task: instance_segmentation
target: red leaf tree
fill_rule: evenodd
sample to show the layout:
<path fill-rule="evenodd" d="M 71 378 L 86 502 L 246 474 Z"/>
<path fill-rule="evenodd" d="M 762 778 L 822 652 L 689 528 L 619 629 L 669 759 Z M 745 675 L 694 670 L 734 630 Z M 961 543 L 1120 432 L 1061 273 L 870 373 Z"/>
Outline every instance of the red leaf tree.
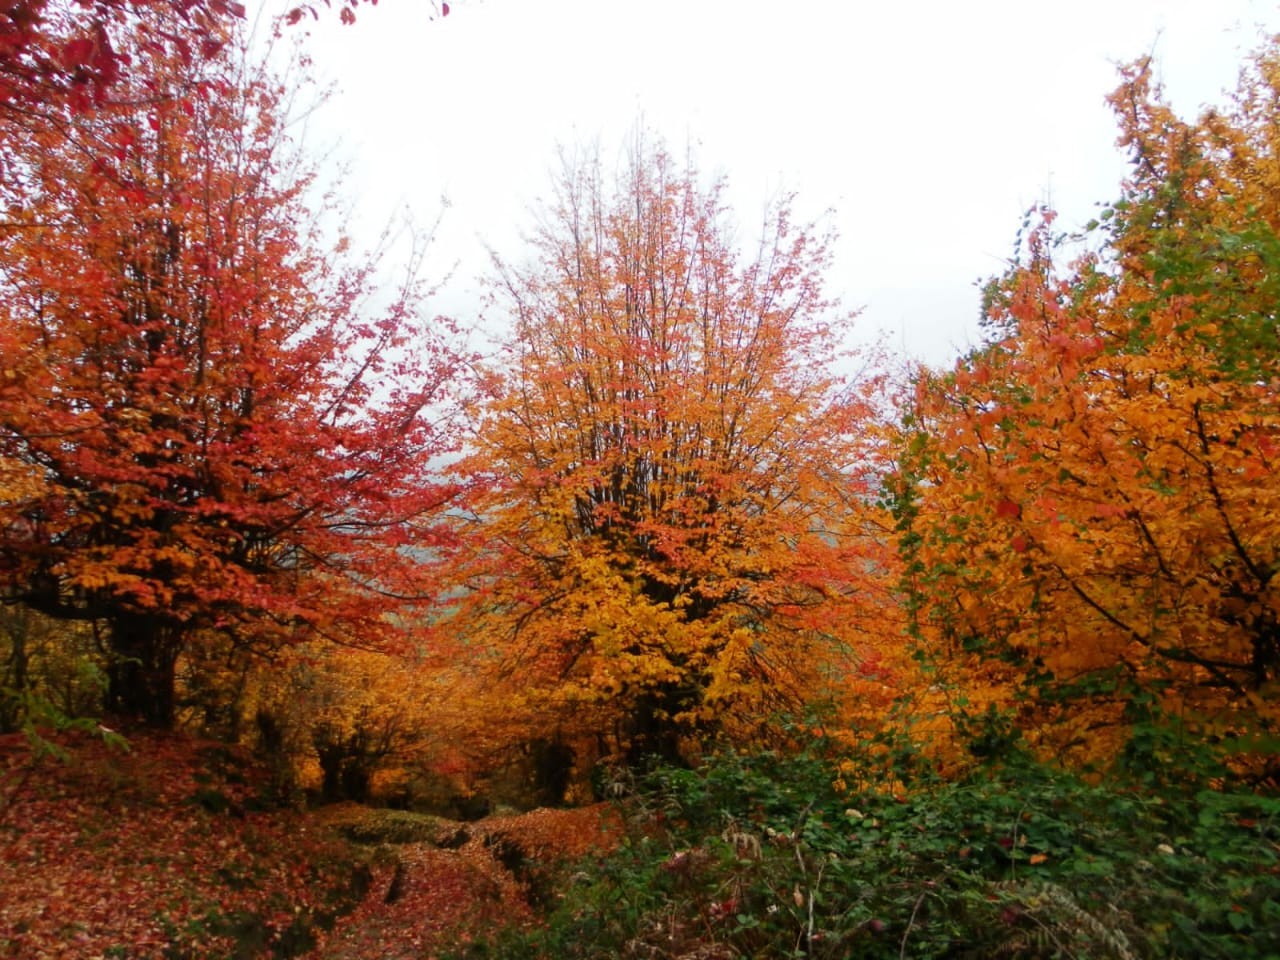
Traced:
<path fill-rule="evenodd" d="M 374 318 L 366 314 L 372 267 L 345 267 L 322 242 L 305 199 L 310 185 L 286 132 L 283 85 L 226 55 L 194 64 L 178 55 L 140 59 L 113 105 L 36 118 L 6 115 L 0 123 L 0 144 L 18 173 L 2 180 L 0 242 L 0 581 L 6 598 L 56 617 L 100 623 L 108 659 L 108 709 L 164 726 L 175 717 L 175 666 L 197 636 L 215 634 L 259 651 L 322 636 L 373 647 L 394 639 L 387 615 L 406 597 L 420 596 L 421 567 L 405 545 L 432 542 L 423 522 L 449 493 L 426 480 L 428 459 L 448 447 L 440 403 L 455 357 L 416 324 L 420 289 L 410 283 Z"/>

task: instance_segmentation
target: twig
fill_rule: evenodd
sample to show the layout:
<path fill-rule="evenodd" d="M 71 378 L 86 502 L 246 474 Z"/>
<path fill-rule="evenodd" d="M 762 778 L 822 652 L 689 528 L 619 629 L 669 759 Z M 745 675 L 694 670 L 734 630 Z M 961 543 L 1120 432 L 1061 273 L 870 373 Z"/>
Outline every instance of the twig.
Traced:
<path fill-rule="evenodd" d="M 919 909 L 928 891 L 922 891 L 915 903 L 900 945 L 899 960 L 905 960 L 906 954 L 906 947 L 909 936 L 912 929 Z"/>

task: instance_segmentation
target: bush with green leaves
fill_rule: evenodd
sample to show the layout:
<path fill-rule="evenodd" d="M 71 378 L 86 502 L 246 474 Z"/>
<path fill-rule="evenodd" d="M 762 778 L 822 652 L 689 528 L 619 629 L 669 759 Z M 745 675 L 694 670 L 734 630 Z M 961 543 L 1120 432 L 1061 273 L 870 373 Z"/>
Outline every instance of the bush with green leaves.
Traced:
<path fill-rule="evenodd" d="M 659 769 L 632 804 L 632 834 L 617 854 L 586 866 L 562 887 L 558 904 L 538 931 L 514 932 L 469 949 L 467 956 L 572 958 L 961 957 L 1280 957 L 1280 799 L 1202 789 L 1161 794 L 1113 784 L 1095 785 L 1016 753 L 957 782 L 918 780 L 906 792 L 840 791 L 830 764 L 815 756 L 725 753 L 698 769 Z"/>

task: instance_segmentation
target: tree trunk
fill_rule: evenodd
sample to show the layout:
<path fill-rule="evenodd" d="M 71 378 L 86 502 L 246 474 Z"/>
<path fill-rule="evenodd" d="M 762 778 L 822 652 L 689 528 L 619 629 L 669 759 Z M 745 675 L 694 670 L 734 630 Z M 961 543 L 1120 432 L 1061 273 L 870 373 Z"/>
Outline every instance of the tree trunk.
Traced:
<path fill-rule="evenodd" d="M 551 739 L 539 739 L 530 744 L 529 749 L 533 766 L 534 800 L 541 806 L 563 806 L 572 779 L 575 751 L 558 736 Z"/>
<path fill-rule="evenodd" d="M 683 730 L 673 717 L 691 707 L 692 695 L 687 686 L 664 685 L 638 697 L 628 722 L 626 757 L 628 765 L 634 768 L 642 768 L 658 764 L 683 765 L 685 761 L 680 748 Z"/>
<path fill-rule="evenodd" d="M 116 716 L 166 730 L 174 725 L 176 707 L 175 688 L 176 660 L 181 647 L 181 634 L 178 626 L 156 615 L 129 613 L 115 617 L 110 626 L 111 658 L 108 668 L 107 711 Z"/>

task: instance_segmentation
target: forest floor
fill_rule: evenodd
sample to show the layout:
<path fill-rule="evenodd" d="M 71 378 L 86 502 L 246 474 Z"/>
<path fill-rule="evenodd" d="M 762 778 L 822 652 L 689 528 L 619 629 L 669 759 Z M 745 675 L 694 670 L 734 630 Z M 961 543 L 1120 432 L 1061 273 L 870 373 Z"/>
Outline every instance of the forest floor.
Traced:
<path fill-rule="evenodd" d="M 608 806 L 536 810 L 469 823 L 347 804 L 299 812 L 262 801 L 262 771 L 243 752 L 207 741 L 145 735 L 131 738 L 127 751 L 90 737 L 60 736 L 53 745 L 57 752 L 37 756 L 22 737 L 0 737 L 0 957 L 27 960 L 121 960 L 288 957 L 310 960 L 420 960 L 458 949 L 504 925 L 537 923 L 538 910 L 556 899 L 566 865 L 614 842 L 619 826 Z"/>
<path fill-rule="evenodd" d="M 610 807 L 602 804 L 574 809 L 540 809 L 467 823 L 439 820 L 433 839 L 387 844 L 394 852 L 375 866 L 370 893 L 354 912 L 342 920 L 305 960 L 405 960 L 435 957 L 439 951 L 461 949 L 474 939 L 491 936 L 497 928 L 538 923 L 539 911 L 555 902 L 562 884 L 570 881 L 563 868 L 594 851 L 602 851 L 614 843 L 620 827 Z M 360 808 L 335 808 L 319 813 L 325 821 L 394 836 L 399 824 L 410 822 L 430 823 L 433 818 L 410 818 L 391 811 L 370 811 Z"/>

